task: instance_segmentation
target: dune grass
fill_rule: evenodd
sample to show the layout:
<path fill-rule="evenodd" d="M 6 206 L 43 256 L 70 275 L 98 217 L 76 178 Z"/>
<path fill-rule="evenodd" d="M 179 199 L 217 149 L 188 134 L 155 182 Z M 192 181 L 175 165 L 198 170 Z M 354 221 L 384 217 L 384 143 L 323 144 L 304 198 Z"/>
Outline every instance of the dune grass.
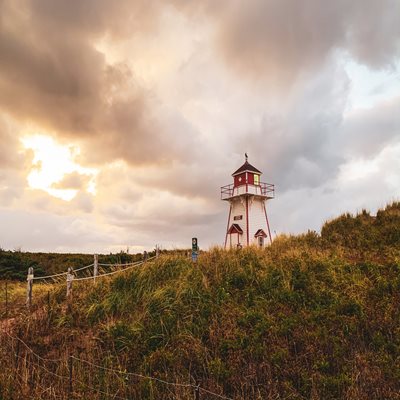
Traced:
<path fill-rule="evenodd" d="M 32 398 L 39 399 L 68 398 L 68 379 L 55 376 L 69 376 L 69 354 L 103 367 L 161 379 L 171 383 L 192 384 L 199 381 L 202 388 L 236 399 L 397 399 L 400 391 L 400 251 L 400 205 L 395 203 L 380 211 L 375 218 L 364 212 L 356 216 L 345 215 L 325 224 L 320 235 L 311 232 L 298 236 L 280 236 L 266 249 L 249 248 L 229 251 L 216 248 L 202 254 L 197 264 L 182 255 L 167 255 L 121 275 L 92 282 L 75 282 L 72 302 L 66 301 L 64 284 L 52 288 L 49 303 L 45 286 L 36 300 L 34 312 L 19 317 L 8 330 L 13 336 L 18 334 L 42 357 L 60 360 L 55 363 L 38 360 L 21 345 L 18 352 L 24 359 L 17 363 L 15 356 L 17 342 L 2 334 L 0 360 L 5 367 L 0 372 L 0 399 Z M 116 373 L 73 360 L 73 397 L 89 399 L 110 399 L 116 396 L 132 399 L 194 399 L 193 388 L 165 384 L 158 381 Z M 203 393 L 201 398 L 212 399 L 211 395 Z"/>

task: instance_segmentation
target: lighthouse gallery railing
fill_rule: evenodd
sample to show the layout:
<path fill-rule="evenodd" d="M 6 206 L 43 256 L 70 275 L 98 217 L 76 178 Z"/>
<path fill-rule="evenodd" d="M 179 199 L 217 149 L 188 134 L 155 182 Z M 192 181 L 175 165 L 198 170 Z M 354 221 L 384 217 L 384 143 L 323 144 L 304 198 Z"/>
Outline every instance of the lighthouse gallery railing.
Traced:
<path fill-rule="evenodd" d="M 221 187 L 221 200 L 225 200 L 234 196 L 244 194 L 255 195 L 259 195 L 264 196 L 270 199 L 274 198 L 274 184 L 260 182 L 258 185 L 249 184 L 245 184 L 238 186 L 231 184 Z"/>

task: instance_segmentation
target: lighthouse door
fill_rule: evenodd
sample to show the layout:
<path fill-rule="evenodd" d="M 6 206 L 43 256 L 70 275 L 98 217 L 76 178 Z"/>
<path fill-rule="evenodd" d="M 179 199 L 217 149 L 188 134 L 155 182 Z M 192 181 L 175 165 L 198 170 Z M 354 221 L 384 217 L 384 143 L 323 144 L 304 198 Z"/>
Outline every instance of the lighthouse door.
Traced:
<path fill-rule="evenodd" d="M 258 243 L 259 247 L 263 247 L 264 245 L 264 238 L 263 236 L 259 236 L 258 239 Z"/>

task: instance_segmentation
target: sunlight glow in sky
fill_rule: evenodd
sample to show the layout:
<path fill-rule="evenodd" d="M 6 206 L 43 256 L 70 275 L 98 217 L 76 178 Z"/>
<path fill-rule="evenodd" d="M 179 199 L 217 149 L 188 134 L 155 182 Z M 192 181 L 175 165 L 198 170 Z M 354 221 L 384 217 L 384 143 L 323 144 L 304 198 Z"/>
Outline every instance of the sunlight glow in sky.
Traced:
<path fill-rule="evenodd" d="M 77 164 L 73 159 L 74 154 L 79 154 L 79 149 L 71 146 L 64 146 L 57 143 L 51 137 L 40 135 L 28 136 L 20 139 L 24 147 L 33 151 L 34 155 L 32 167 L 27 179 L 28 183 L 31 188 L 44 190 L 51 195 L 66 201 L 71 201 L 76 195 L 79 189 L 71 188 L 56 188 L 55 186 L 62 181 L 65 175 L 75 172 L 83 175 L 90 176 L 90 181 L 86 188 L 87 193 L 96 194 L 95 182 L 96 170 L 91 168 L 84 168 Z"/>

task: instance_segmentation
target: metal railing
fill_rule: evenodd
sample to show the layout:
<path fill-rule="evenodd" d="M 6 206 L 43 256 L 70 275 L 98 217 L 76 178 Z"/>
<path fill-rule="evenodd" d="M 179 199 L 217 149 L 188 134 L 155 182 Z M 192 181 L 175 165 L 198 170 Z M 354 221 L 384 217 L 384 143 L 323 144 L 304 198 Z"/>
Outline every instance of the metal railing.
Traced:
<path fill-rule="evenodd" d="M 241 195 L 245 194 L 252 195 L 256 195 L 263 196 L 269 199 L 274 198 L 274 184 L 261 182 L 258 184 L 245 184 L 238 186 L 236 186 L 233 184 L 226 185 L 221 187 L 221 200 L 226 200 L 232 197 Z"/>

